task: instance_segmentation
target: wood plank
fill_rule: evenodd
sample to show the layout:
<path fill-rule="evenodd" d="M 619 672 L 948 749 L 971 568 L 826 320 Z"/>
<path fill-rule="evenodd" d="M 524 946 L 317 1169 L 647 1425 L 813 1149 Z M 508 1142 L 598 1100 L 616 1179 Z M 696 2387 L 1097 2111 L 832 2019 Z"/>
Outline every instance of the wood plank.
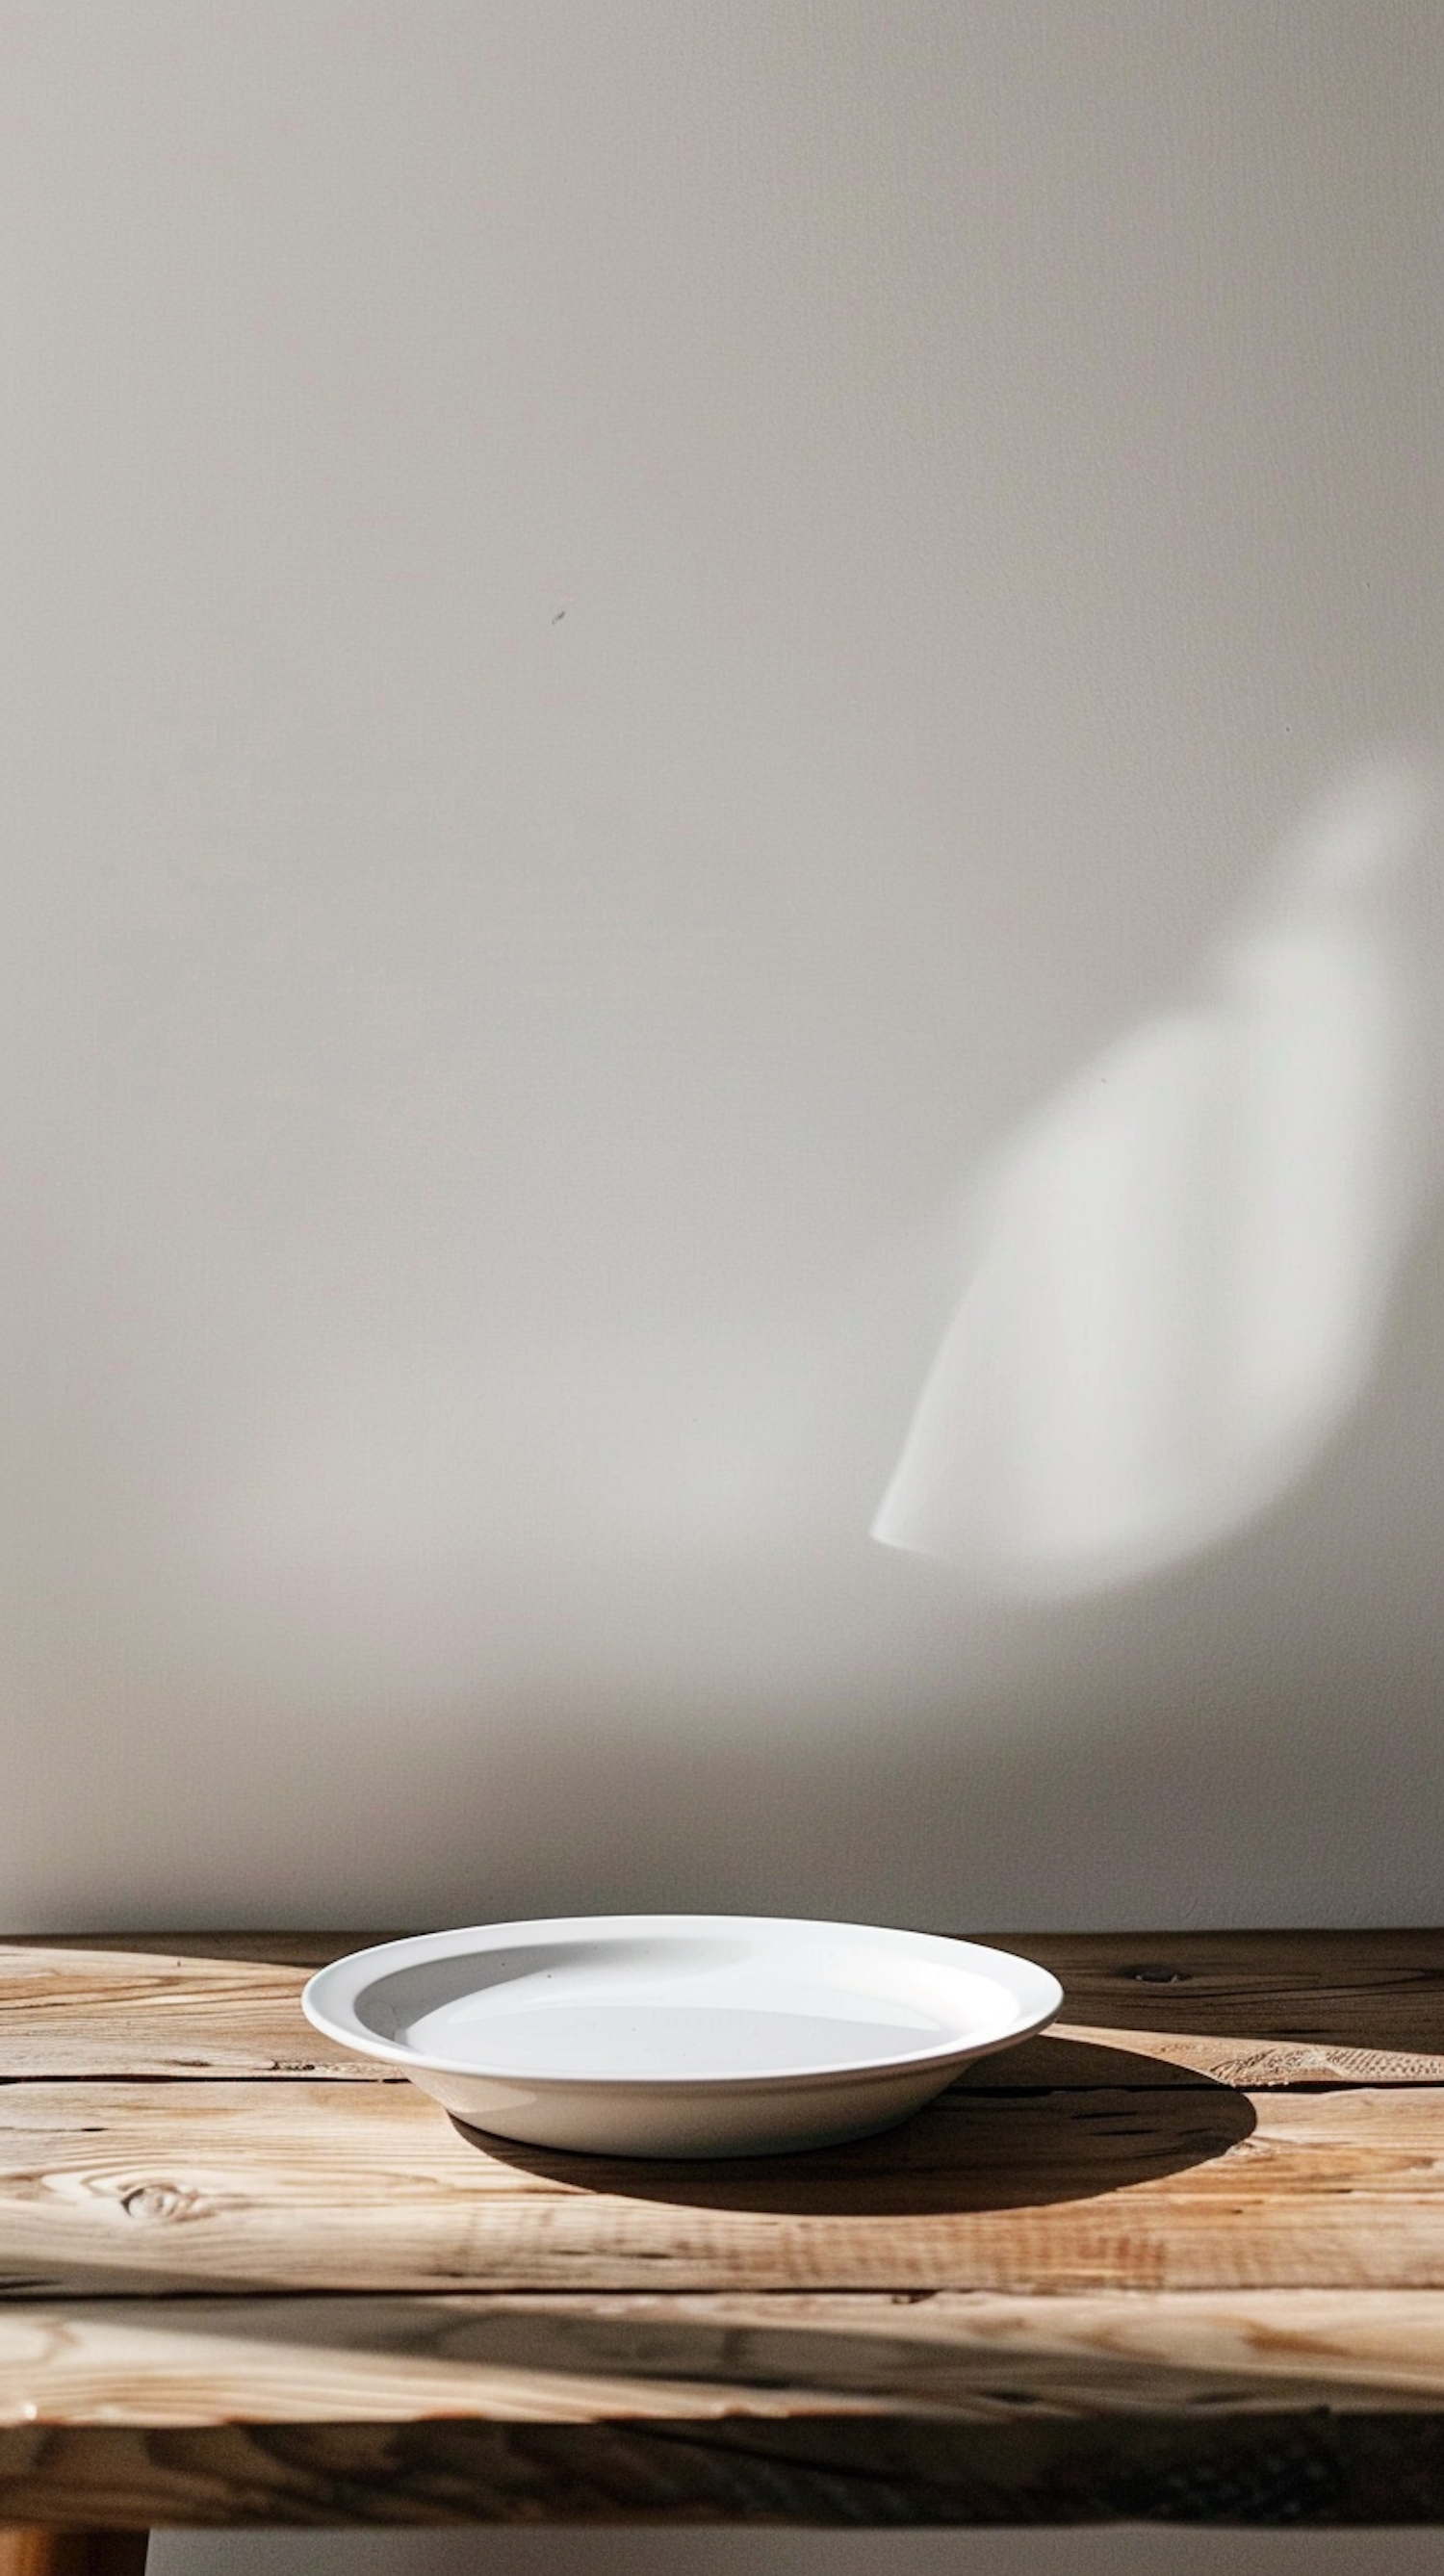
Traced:
<path fill-rule="evenodd" d="M 907 2129 L 840 2153 L 746 2165 L 649 2166 L 545 2155 L 466 2137 L 414 2090 L 319 2044 L 297 2010 L 304 1973 L 366 1936 L 243 1934 L 16 1940 L 0 1959 L 0 2121 L 0 2514 L 18 2525 L 524 2520 L 934 2522 L 1119 2519 L 1368 2522 L 1444 2520 L 1444 1934 L 1373 1933 L 1003 1937 L 1064 1978 L 1069 2025 L 973 2073 Z"/>
<path fill-rule="evenodd" d="M 1359 1930 L 1000 1936 L 999 1946 L 1024 1952 L 1050 1967 L 1066 1987 L 1070 2022 L 1142 2031 L 1202 2033 L 1296 2043 L 1306 2047 L 1438 2057 L 1444 2024 L 1444 1933 L 1437 1929 L 1389 1930 Z"/>
<path fill-rule="evenodd" d="M 298 1999 L 309 1972 L 305 1967 L 194 1956 L 172 1951 L 160 1954 L 51 1945 L 0 1945 L 0 2079 L 108 2076 L 263 2076 L 375 2081 L 383 2070 L 324 2040 L 306 2021 Z"/>
<path fill-rule="evenodd" d="M 849 2414 L 1004 2422 L 1046 2412 L 1088 2416 L 1313 2411 L 1444 2413 L 1444 2292 L 1275 2292 L 1054 2295 L 589 2294 L 569 2297 L 367 2296 L 37 2302 L 0 2311 L 0 2426 L 108 2424 L 157 2429 L 230 2423 L 400 2423 L 461 2414 L 499 2422 L 578 2423 Z"/>
<path fill-rule="evenodd" d="M 415 2526 L 478 2523 L 871 2527 L 1162 2522 L 1286 2527 L 1433 2524 L 1444 2520 L 1444 2417 L 1317 2411 L 1309 2415 L 1087 2419 L 1044 2415 L 1022 2424 L 843 2416 L 559 2425 L 435 2418 L 411 2423 L 161 2429 L 33 2427 L 0 2433 L 0 2511 L 38 2521 L 108 2520 L 123 2527 Z"/>
<path fill-rule="evenodd" d="M 965 2081 L 971 2090 L 1029 2091 L 1066 2085 L 1226 2083 L 1250 2089 L 1328 2083 L 1444 2082 L 1444 1938 L 1434 1933 L 1360 1934 L 1055 1936 L 1015 1943 L 1056 1969 L 1069 1993 L 1064 2020 L 1048 2038 L 983 2063 Z M 300 2014 L 299 1992 L 311 1967 L 374 1936 L 322 1933 L 123 1936 L 129 1947 L 82 1938 L 12 1942 L 0 1948 L 0 2079 L 81 2076 L 319 2076 L 354 2082 L 390 2081 L 384 2070 L 320 2039 Z"/>
<path fill-rule="evenodd" d="M 1022 1953 L 1049 1966 L 1069 1991 L 1069 2019 L 1110 2028 L 1204 2033 L 1436 2056 L 1444 2013 L 1444 1931 L 1438 1928 L 1074 1933 L 977 1931 L 954 1926 L 923 1927 Z M 128 1932 L 14 1937 L 11 1946 L 89 1949 L 315 1967 L 356 1948 L 403 1936 L 394 1929 L 365 1930 Z"/>
<path fill-rule="evenodd" d="M 1292 2287 L 1444 2288 L 1444 2089 L 1404 2088 L 1242 2095 L 1219 2088 L 988 2096 L 954 2092 L 892 2135 L 826 2154 L 735 2164 L 655 2165 L 556 2155 L 470 2139 L 410 2085 L 25 2083 L 0 2090 L 0 2275 L 8 2295 L 179 2290 L 672 2288 L 1085 2290 Z"/>

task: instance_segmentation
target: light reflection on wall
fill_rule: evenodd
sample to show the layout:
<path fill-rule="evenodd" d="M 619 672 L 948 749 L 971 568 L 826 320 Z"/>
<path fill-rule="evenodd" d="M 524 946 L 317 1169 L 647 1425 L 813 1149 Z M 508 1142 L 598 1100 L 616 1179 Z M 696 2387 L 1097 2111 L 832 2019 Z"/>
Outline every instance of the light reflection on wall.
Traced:
<path fill-rule="evenodd" d="M 1431 990 L 1421 925 L 1434 790 L 1420 765 L 1378 765 L 1352 778 L 1284 851 L 1220 946 L 1194 1000 L 1138 1025 L 1064 1087 L 994 1159 L 974 1193 L 973 1271 L 925 1385 L 872 1534 L 886 1544 L 957 1562 L 997 1585 L 1037 1595 L 1103 1589 L 1182 1559 L 1264 1510 L 1305 1471 L 1353 1405 L 1371 1369 L 1396 1267 L 1430 1178 L 1424 1128 Z"/>

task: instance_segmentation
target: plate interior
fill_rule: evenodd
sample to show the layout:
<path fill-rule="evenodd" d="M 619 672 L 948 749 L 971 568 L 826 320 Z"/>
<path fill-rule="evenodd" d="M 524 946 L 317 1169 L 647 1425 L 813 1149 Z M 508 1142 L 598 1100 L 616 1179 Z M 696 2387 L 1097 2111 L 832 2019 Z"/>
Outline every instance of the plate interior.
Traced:
<path fill-rule="evenodd" d="M 718 1933 L 593 1936 L 471 1949 L 381 1972 L 356 1994 L 354 2009 L 363 2028 L 432 2062 L 503 2076 L 602 2081 L 732 2079 L 868 2067 L 986 2044 L 1018 2023 L 1019 2001 L 1002 1981 L 909 1948 L 832 1935 Z"/>

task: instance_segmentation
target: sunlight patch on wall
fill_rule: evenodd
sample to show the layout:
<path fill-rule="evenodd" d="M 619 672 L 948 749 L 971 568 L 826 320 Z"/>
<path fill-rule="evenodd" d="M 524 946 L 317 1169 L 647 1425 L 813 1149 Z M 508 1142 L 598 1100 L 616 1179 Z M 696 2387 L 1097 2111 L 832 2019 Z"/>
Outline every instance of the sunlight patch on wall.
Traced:
<path fill-rule="evenodd" d="M 1433 795 L 1422 769 L 1400 765 L 1361 772 L 1306 825 L 1223 941 L 1195 999 L 1136 1026 L 1058 1092 L 993 1160 L 974 1192 L 974 1268 L 925 1386 L 872 1532 L 884 1544 L 959 1563 L 1003 1587 L 1037 1595 L 1101 1590 L 1181 1560 L 1260 1513 L 1303 1474 L 1352 1408 L 1372 1368 L 1392 1282 L 1423 1194 L 1427 976 L 1418 919 Z"/>

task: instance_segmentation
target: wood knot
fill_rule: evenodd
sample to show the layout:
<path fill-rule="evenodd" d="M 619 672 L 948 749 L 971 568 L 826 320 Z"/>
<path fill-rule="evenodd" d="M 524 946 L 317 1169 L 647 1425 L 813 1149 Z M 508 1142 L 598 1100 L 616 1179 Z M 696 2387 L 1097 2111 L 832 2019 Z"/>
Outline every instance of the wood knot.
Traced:
<path fill-rule="evenodd" d="M 184 2214 L 190 2204 L 188 2196 L 173 2186 L 160 2183 L 147 2183 L 135 2187 L 121 2195 L 121 2205 L 127 2216 L 139 2223 L 163 2222 Z"/>

